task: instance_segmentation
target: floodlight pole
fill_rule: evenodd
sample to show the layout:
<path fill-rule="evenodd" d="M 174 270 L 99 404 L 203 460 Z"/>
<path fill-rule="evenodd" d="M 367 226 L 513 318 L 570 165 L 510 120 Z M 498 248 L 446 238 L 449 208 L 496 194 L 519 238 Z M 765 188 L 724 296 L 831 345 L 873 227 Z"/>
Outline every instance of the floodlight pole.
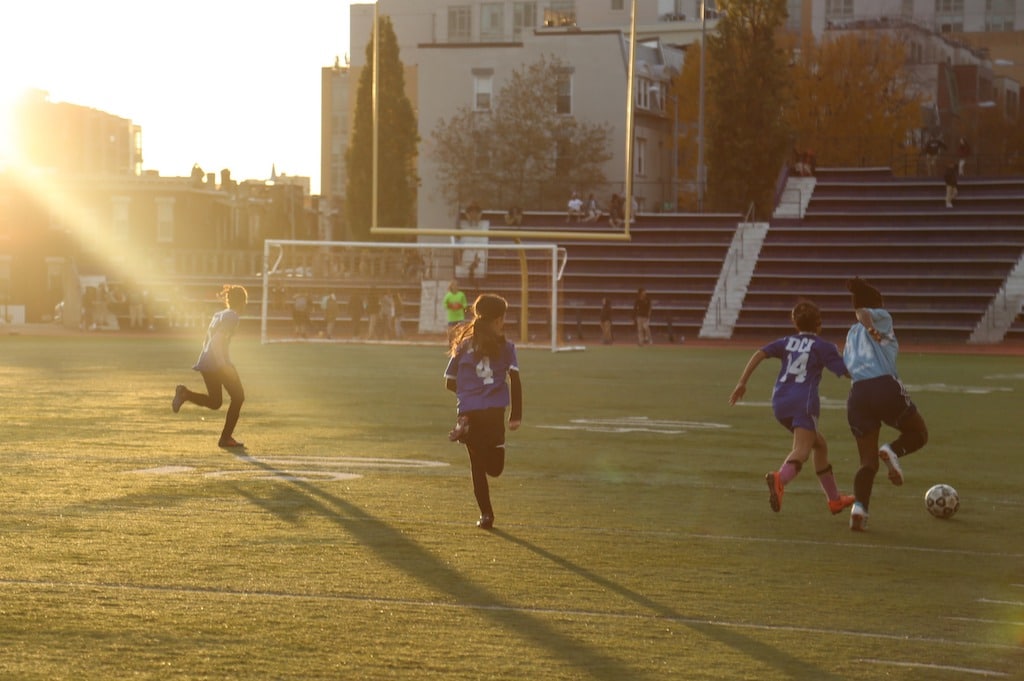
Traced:
<path fill-rule="evenodd" d="M 706 0 L 701 0 L 700 8 L 701 22 L 701 34 L 699 80 L 698 127 L 697 192 L 698 211 L 702 213 L 704 209 L 705 173 L 704 148 L 705 126 L 704 118 L 705 114 L 705 71 L 706 13 Z"/>
<path fill-rule="evenodd" d="M 372 122 L 372 149 L 371 218 L 370 231 L 375 230 L 378 224 L 378 166 L 379 144 L 379 93 L 378 89 L 379 73 L 379 39 L 380 35 L 378 10 L 380 2 L 374 2 L 373 31 L 373 67 L 371 94 Z"/>
<path fill-rule="evenodd" d="M 629 46 L 629 57 L 627 79 L 626 134 L 625 146 L 626 166 L 624 209 L 624 216 L 625 220 L 624 229 L 625 237 L 629 240 L 630 224 L 633 218 L 632 214 L 633 196 L 633 154 L 634 122 L 634 90 L 636 51 L 636 22 L 637 0 L 632 0 L 631 11 L 631 22 Z"/>

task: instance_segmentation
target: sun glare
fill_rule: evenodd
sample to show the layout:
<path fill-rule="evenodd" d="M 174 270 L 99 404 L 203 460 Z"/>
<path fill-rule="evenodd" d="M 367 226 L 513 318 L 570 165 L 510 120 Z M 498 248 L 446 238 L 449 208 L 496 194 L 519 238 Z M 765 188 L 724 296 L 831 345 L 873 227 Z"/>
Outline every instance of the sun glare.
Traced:
<path fill-rule="evenodd" d="M 14 107 L 18 96 L 17 92 L 9 92 L 0 82 L 0 168 L 8 166 L 12 163 L 15 150 Z"/>

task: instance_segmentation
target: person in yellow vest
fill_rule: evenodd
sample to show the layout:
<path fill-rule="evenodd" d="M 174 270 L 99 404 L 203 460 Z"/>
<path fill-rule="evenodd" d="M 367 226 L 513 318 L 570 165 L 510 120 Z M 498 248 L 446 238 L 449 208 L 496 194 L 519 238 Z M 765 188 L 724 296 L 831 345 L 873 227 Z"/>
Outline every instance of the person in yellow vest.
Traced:
<path fill-rule="evenodd" d="M 464 292 L 460 290 L 456 279 L 452 279 L 444 298 L 444 306 L 446 311 L 448 330 L 450 339 L 453 328 L 466 321 L 466 310 L 468 306 L 468 301 Z"/>

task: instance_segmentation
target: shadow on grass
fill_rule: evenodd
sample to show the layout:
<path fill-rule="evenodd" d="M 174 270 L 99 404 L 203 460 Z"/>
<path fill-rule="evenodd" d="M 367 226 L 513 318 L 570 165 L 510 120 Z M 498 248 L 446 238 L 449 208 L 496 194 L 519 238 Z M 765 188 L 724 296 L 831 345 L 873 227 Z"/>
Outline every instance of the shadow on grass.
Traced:
<path fill-rule="evenodd" d="M 793 678 L 814 679 L 821 681 L 842 681 L 844 677 L 836 676 L 792 656 L 779 648 L 760 642 L 722 625 L 717 625 L 710 621 L 682 614 L 641 594 L 591 571 L 560 556 L 503 530 L 495 529 L 494 534 L 553 563 L 559 567 L 614 593 L 659 616 L 683 625 L 762 662 L 769 667 L 791 674 Z"/>
<path fill-rule="evenodd" d="M 542 619 L 523 610 L 520 606 L 502 601 L 498 596 L 472 581 L 468 576 L 448 566 L 436 556 L 385 522 L 347 501 L 303 480 L 284 477 L 286 473 L 246 454 L 237 453 L 240 460 L 281 476 L 279 483 L 289 485 L 292 493 L 304 496 L 305 509 L 311 509 L 336 524 L 376 553 L 382 560 L 441 593 L 446 593 L 461 604 L 477 608 L 478 614 L 491 619 L 495 625 L 512 631 L 548 651 L 551 656 L 578 668 L 589 677 L 606 681 L 639 680 L 654 677 L 628 665 L 601 650 L 570 637 Z M 238 492 L 255 504 L 276 515 L 280 511 L 239 488 Z"/>

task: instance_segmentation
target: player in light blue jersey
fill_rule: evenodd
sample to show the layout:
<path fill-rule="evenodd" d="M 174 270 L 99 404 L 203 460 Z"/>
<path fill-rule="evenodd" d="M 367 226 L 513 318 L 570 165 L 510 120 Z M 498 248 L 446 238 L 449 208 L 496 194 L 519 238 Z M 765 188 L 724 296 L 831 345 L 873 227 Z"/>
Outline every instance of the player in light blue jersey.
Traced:
<path fill-rule="evenodd" d="M 923 447 L 929 439 L 926 424 L 899 378 L 896 367 L 899 346 L 894 330 L 892 317 L 885 308 L 882 294 L 866 281 L 857 278 L 847 281 L 857 321 L 849 330 L 844 348 L 844 358 L 853 380 L 847 404 L 848 421 L 858 447 L 860 466 L 853 481 L 856 500 L 851 509 L 850 528 L 855 531 L 864 531 L 867 525 L 869 504 L 875 477 L 879 469 L 879 459 L 886 464 L 891 482 L 898 486 L 903 484 L 904 478 L 899 459 Z M 895 441 L 879 446 L 881 423 L 897 428 L 901 433 Z"/>
<path fill-rule="evenodd" d="M 201 353 L 193 369 L 200 372 L 207 388 L 207 394 L 190 391 L 185 385 L 177 385 L 171 408 L 176 414 L 186 401 L 214 410 L 219 409 L 223 402 L 223 391 L 227 390 L 230 400 L 223 429 L 218 443 L 221 448 L 243 448 L 243 444 L 234 439 L 233 435 L 245 397 L 243 387 L 238 373 L 229 356 L 230 341 L 240 322 L 239 314 L 247 303 L 247 292 L 244 287 L 236 285 L 225 285 L 219 295 L 224 300 L 226 307 L 213 315 Z"/>
<path fill-rule="evenodd" d="M 446 388 L 456 393 L 458 419 L 455 427 L 449 434 L 449 440 L 465 443 L 469 454 L 474 492 L 480 511 L 477 527 L 491 530 L 494 522 L 494 514 L 490 498 L 488 476 L 497 477 L 503 472 L 505 460 L 505 408 L 511 406 L 508 428 L 514 431 L 520 427 L 522 416 L 522 391 L 515 345 L 504 338 L 503 331 L 508 302 L 496 295 L 484 294 L 478 297 L 472 307 L 474 318 L 454 327 L 450 348 L 450 358 L 445 372 Z"/>
<path fill-rule="evenodd" d="M 765 358 L 777 358 L 783 362 L 773 389 L 772 406 L 776 420 L 794 435 L 792 448 L 779 470 L 768 473 L 765 477 L 770 492 L 769 501 L 773 511 L 780 511 L 785 486 L 798 475 L 803 465 L 813 453 L 815 470 L 821 487 L 827 496 L 829 510 L 835 515 L 852 504 L 855 498 L 839 493 L 828 455 L 827 441 L 818 429 L 820 410 L 819 386 L 824 370 L 828 369 L 840 377 L 850 377 L 837 346 L 817 336 L 821 330 L 821 316 L 818 307 L 809 301 L 802 301 L 793 308 L 791 318 L 798 333 L 781 338 L 763 347 L 751 356 L 728 400 L 732 406 L 745 395 L 747 382 L 755 369 Z"/>

